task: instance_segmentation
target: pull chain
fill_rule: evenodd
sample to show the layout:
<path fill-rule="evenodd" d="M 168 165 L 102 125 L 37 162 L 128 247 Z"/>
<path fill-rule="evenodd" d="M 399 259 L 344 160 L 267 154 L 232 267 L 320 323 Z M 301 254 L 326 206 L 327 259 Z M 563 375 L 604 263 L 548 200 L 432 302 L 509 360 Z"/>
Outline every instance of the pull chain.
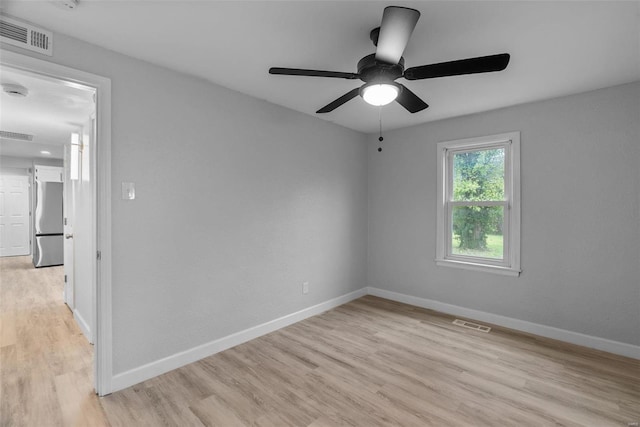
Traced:
<path fill-rule="evenodd" d="M 379 137 L 378 139 L 381 143 L 384 139 L 382 136 L 382 106 L 380 106 L 379 109 Z M 378 152 L 380 152 L 382 151 L 382 147 L 378 147 Z"/>

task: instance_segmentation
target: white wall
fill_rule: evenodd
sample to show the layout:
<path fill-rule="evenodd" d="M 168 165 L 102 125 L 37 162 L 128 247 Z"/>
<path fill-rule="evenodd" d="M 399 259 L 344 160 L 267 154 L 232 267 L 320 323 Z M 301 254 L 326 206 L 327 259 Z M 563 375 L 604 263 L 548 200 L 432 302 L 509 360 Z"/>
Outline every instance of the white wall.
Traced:
<path fill-rule="evenodd" d="M 7 174 L 30 175 L 28 169 L 32 169 L 34 162 L 41 165 L 54 166 L 63 166 L 63 161 L 60 159 L 28 158 L 9 156 L 4 156 L 0 155 L 0 173 Z"/>
<path fill-rule="evenodd" d="M 29 169 L 27 168 L 22 168 L 4 167 L 0 162 L 0 175 L 22 176 L 29 176 Z"/>
<path fill-rule="evenodd" d="M 377 136 L 369 136 L 369 233 L 368 282 L 369 286 L 635 345 L 640 343 L 640 82 L 616 87 L 388 132 L 385 136 L 383 152 L 377 153 Z M 434 262 L 436 245 L 436 144 L 440 141 L 502 133 L 521 130 L 522 216 L 522 275 L 517 278 L 436 266 Z"/>
<path fill-rule="evenodd" d="M 367 214 L 366 136 L 350 130 L 196 79 L 57 34 L 52 61 L 112 79 L 113 356 L 114 375 L 140 366 L 344 294 L 365 287 Z M 136 200 L 127 202 L 119 199 L 122 181 L 136 182 Z M 301 282 L 310 281 L 311 292 L 302 296 Z"/>

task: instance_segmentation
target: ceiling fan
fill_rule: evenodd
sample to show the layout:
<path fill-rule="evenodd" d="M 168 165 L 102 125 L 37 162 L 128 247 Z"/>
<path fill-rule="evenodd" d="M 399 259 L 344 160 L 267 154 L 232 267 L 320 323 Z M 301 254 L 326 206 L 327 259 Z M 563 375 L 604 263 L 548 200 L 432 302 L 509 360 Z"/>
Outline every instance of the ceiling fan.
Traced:
<path fill-rule="evenodd" d="M 369 104 L 377 106 L 387 105 L 395 100 L 412 114 L 428 108 L 426 103 L 402 84 L 394 81 L 402 76 L 408 80 L 418 80 L 449 76 L 490 72 L 504 70 L 509 63 L 510 55 L 506 53 L 458 60 L 414 67 L 404 70 L 404 59 L 402 55 L 421 13 L 414 9 L 395 6 L 389 6 L 384 9 L 381 26 L 372 30 L 369 36 L 376 47 L 376 52 L 361 59 L 357 64 L 358 73 L 353 73 L 278 67 L 269 68 L 269 74 L 337 78 L 362 80 L 366 84 L 352 90 L 318 110 L 316 113 L 325 113 L 330 112 L 359 95 Z"/>

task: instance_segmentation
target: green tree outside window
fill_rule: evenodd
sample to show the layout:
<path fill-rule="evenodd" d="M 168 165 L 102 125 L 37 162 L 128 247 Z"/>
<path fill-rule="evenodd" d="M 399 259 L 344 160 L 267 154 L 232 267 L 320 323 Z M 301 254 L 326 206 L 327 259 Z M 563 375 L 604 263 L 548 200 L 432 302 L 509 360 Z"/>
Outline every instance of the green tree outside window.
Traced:
<path fill-rule="evenodd" d="M 464 202 L 504 201 L 505 153 L 503 148 L 455 153 L 453 157 L 453 201 Z M 502 235 L 502 228 L 504 213 L 503 206 L 456 206 L 453 211 L 452 223 L 454 238 L 459 250 L 488 251 L 487 240 L 489 235 Z M 502 258 L 501 247 L 499 254 L 490 254 L 487 256 Z"/>

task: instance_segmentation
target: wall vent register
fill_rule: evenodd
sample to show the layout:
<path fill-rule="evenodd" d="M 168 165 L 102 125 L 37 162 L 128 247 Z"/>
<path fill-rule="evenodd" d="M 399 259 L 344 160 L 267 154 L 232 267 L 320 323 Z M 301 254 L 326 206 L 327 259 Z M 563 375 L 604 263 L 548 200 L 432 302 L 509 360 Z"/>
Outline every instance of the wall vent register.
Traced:
<path fill-rule="evenodd" d="M 0 41 L 12 45 L 50 56 L 53 54 L 52 32 L 40 28 L 26 22 L 2 15 L 0 15 Z"/>
<path fill-rule="evenodd" d="M 33 136 L 34 135 L 15 132 L 0 130 L 0 138 L 1 138 L 24 141 L 31 141 L 33 140 Z"/>

